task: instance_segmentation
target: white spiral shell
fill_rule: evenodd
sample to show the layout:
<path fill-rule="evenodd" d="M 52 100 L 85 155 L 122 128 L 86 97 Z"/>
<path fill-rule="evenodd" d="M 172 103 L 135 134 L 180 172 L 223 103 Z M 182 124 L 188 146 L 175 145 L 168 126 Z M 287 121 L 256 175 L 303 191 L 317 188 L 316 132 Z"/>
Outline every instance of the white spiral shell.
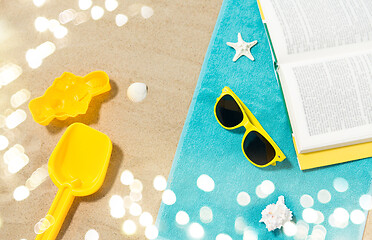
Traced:
<path fill-rule="evenodd" d="M 127 95 L 129 99 L 133 102 L 139 102 L 143 101 L 146 97 L 147 96 L 148 88 L 146 84 L 144 83 L 137 82 L 130 85 L 127 90 Z"/>
<path fill-rule="evenodd" d="M 272 231 L 276 229 L 280 229 L 284 224 L 292 219 L 292 213 L 287 207 L 284 203 L 284 197 L 280 196 L 276 204 L 271 204 L 266 207 L 261 213 L 263 218 L 259 221 L 265 223 L 268 230 L 268 231 Z"/>

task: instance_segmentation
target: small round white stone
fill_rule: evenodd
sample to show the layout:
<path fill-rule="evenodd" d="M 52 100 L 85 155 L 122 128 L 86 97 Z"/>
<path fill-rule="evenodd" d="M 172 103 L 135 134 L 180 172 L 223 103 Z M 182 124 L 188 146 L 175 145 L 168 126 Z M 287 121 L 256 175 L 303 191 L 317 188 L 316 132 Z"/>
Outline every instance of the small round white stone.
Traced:
<path fill-rule="evenodd" d="M 144 83 L 137 82 L 130 85 L 127 90 L 127 95 L 129 99 L 133 102 L 137 103 L 142 101 L 146 98 L 148 90 L 148 88 L 146 84 Z"/>

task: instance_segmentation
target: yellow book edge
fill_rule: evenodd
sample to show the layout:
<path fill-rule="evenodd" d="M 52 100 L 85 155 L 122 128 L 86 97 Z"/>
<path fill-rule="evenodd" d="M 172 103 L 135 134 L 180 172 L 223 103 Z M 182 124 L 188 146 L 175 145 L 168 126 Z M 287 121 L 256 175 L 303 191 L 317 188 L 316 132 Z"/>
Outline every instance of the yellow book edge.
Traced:
<path fill-rule="evenodd" d="M 262 9 L 261 4 L 259 0 L 257 0 L 258 5 L 261 16 L 262 21 L 265 21 L 265 19 Z"/>
<path fill-rule="evenodd" d="M 352 161 L 367 158 L 372 156 L 372 142 L 362 143 L 338 148 L 330 149 L 314 152 L 309 153 L 299 154 L 296 147 L 295 139 L 293 137 L 293 141 L 298 160 L 299 165 L 301 170 L 305 170 L 320 167 Z"/>

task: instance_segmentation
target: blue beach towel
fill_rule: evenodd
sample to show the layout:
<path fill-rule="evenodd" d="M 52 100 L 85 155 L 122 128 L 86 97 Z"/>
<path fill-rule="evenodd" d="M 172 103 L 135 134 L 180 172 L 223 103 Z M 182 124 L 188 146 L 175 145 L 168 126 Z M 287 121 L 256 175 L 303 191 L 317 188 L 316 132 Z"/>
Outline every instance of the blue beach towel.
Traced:
<path fill-rule="evenodd" d="M 367 213 L 371 191 L 372 158 L 306 171 L 300 171 L 293 145 L 291 130 L 281 90 L 275 76 L 268 40 L 260 16 L 256 0 L 224 0 L 203 65 L 168 180 L 168 187 L 176 196 L 176 202 L 171 205 L 161 204 L 157 220 L 159 231 L 159 239 L 177 240 L 198 238 L 219 240 L 230 239 L 255 239 L 305 239 L 307 235 L 325 233 L 325 239 L 346 240 L 362 239 Z M 263 169 L 253 166 L 243 155 L 241 145 L 244 129 L 227 131 L 218 124 L 213 113 L 215 101 L 224 86 L 229 86 L 239 97 L 251 111 L 288 158 L 284 161 Z M 261 212 L 268 204 L 275 203 L 281 195 L 285 197 L 285 203 L 293 213 L 293 222 L 297 230 L 297 236 L 291 227 L 285 233 L 282 228 L 271 232 L 267 231 L 264 223 L 260 223 Z M 254 62 L 243 56 L 234 63 L 235 50 L 226 45 L 226 42 L 236 42 L 239 31 L 246 42 L 259 41 L 251 50 L 255 60 Z M 198 178 L 201 182 L 204 176 L 207 181 L 204 190 L 198 187 Z M 180 218 L 176 222 L 176 216 L 181 210 Z"/>

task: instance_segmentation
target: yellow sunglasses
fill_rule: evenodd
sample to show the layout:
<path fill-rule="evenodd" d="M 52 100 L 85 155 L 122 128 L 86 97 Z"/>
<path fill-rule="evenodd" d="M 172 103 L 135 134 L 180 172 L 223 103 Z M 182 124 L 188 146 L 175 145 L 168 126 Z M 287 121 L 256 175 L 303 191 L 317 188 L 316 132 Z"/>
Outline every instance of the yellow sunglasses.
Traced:
<path fill-rule="evenodd" d="M 252 113 L 229 87 L 224 87 L 220 96 L 217 100 L 214 109 L 214 113 L 217 120 L 222 127 L 229 130 L 235 129 L 243 126 L 246 130 L 242 142 L 242 149 L 245 156 L 251 163 L 257 167 L 266 167 L 270 165 L 275 166 L 277 161 L 282 162 L 286 157 L 277 145 L 264 129 Z"/>

